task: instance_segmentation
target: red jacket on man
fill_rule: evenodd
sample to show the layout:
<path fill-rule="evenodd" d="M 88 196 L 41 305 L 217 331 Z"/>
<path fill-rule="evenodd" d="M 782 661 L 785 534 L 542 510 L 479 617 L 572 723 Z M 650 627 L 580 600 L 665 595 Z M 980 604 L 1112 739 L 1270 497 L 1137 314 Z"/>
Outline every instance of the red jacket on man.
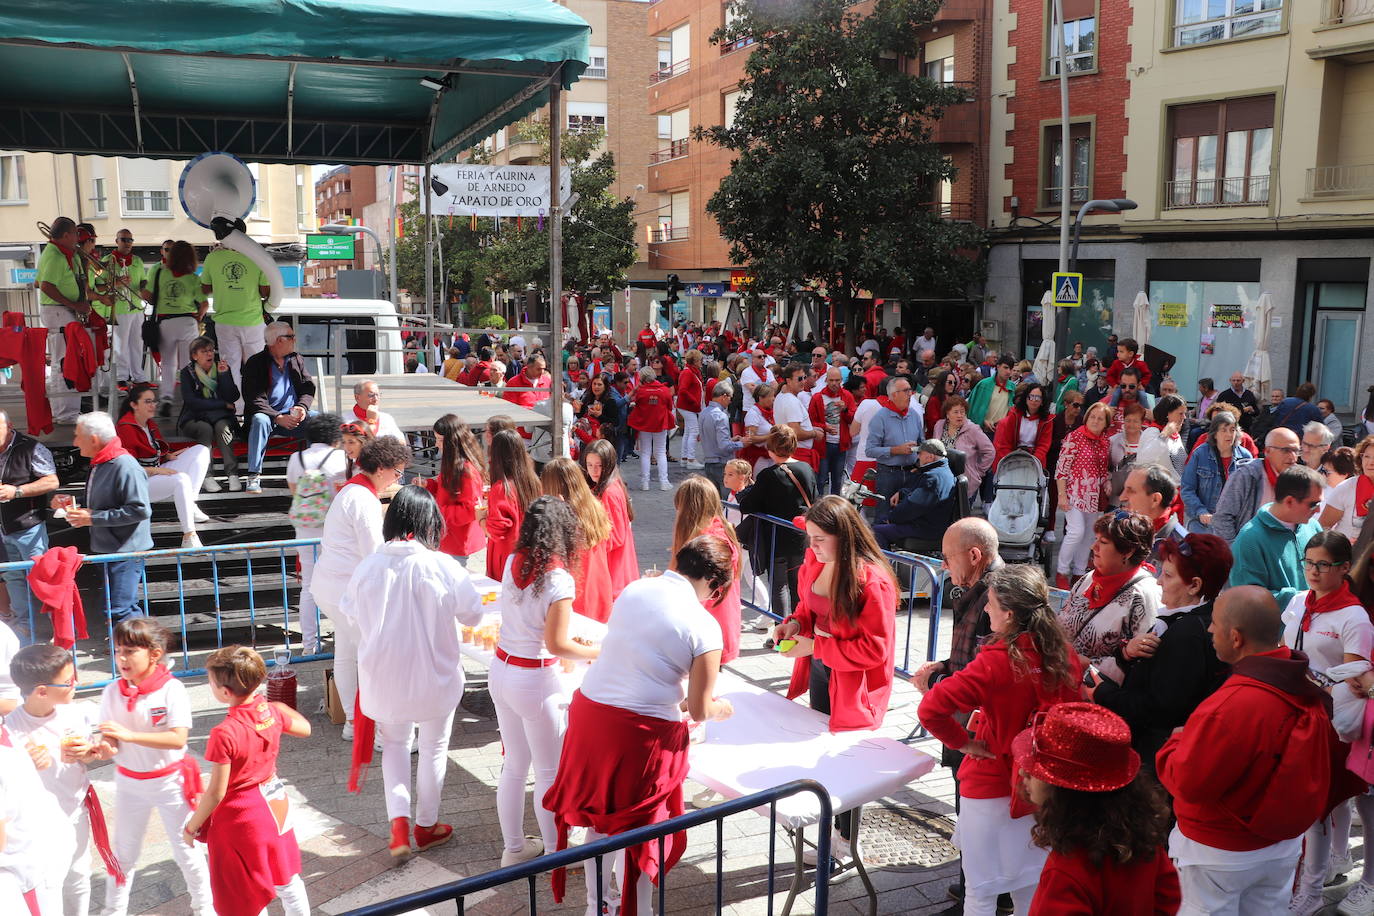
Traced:
<path fill-rule="evenodd" d="M 831 395 L 828 386 L 817 392 L 813 392 L 808 404 L 808 415 L 815 429 L 823 430 L 826 424 L 825 397 L 839 397 L 842 402 L 841 414 L 839 426 L 839 446 L 842 452 L 850 448 L 852 439 L 850 427 L 856 407 L 852 394 L 848 390 L 841 388 L 838 395 Z M 815 440 L 812 444 L 818 450 L 823 450 L 823 440 Z"/>
<path fill-rule="evenodd" d="M 632 397 L 632 407 L 627 421 L 630 428 L 642 432 L 663 432 L 673 428 L 676 424 L 673 416 L 672 407 L 673 400 L 671 391 L 658 380 L 639 385 Z"/>

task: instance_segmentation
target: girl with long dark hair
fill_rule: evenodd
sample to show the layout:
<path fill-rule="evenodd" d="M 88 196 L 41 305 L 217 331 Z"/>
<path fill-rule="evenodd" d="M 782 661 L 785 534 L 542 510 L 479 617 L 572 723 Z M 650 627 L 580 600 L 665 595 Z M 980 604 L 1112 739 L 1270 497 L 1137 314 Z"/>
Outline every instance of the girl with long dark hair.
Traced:
<path fill-rule="evenodd" d="M 476 437 L 454 414 L 445 414 L 432 425 L 442 456 L 439 476 L 424 481 L 424 487 L 435 497 L 445 523 L 445 529 L 440 549 L 463 563 L 486 543 L 486 536 L 482 525 L 487 513 L 483 495 L 486 482 L 486 463 Z"/>
<path fill-rule="evenodd" d="M 490 487 L 486 520 L 487 541 L 486 572 L 488 577 L 499 581 L 520 529 L 526 508 L 543 493 L 541 485 L 523 439 L 513 429 L 502 429 L 492 434 L 488 451 Z"/>
<path fill-rule="evenodd" d="M 584 473 L 593 495 L 600 500 L 610 521 L 611 530 L 607 546 L 607 562 L 611 583 L 612 601 L 628 583 L 638 578 L 640 573 L 633 533 L 631 527 L 635 514 L 626 486 L 618 470 L 615 446 L 604 438 L 589 442 L 578 457 L 578 462 Z"/>

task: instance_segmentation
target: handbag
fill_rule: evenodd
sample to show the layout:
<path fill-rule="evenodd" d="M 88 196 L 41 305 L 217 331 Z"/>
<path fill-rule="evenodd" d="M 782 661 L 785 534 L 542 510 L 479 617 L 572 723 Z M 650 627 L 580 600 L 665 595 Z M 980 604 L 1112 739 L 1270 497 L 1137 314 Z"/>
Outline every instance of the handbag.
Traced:
<path fill-rule="evenodd" d="M 787 475 L 803 499 L 807 508 L 811 508 L 812 502 L 790 468 L 785 463 L 776 466 Z"/>
<path fill-rule="evenodd" d="M 158 290 L 161 274 L 164 268 L 159 264 L 155 269 L 153 284 L 151 291 L 154 315 L 150 317 L 145 314 L 141 330 L 141 338 L 145 349 L 154 352 L 160 351 L 160 320 L 156 313 Z"/>

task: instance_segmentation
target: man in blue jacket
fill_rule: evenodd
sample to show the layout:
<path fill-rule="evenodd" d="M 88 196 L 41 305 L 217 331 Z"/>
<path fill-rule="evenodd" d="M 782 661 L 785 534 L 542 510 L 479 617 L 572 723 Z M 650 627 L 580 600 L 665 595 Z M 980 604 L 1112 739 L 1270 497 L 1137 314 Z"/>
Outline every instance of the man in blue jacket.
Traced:
<path fill-rule="evenodd" d="M 1258 585 L 1272 592 L 1280 608 L 1286 608 L 1292 598 L 1307 587 L 1302 564 L 1306 544 L 1322 527 L 1311 519 L 1322 500 L 1322 480 L 1315 470 L 1301 465 L 1293 465 L 1278 475 L 1274 488 L 1274 501 L 1262 507 L 1242 529 L 1232 544 L 1234 562 L 1229 581 L 1229 586 Z"/>
<path fill-rule="evenodd" d="M 889 500 L 892 506 L 888 523 L 874 525 L 874 534 L 880 546 L 887 549 L 895 542 L 908 538 L 939 541 L 953 520 L 956 480 L 948 465 L 946 448 L 941 441 L 932 439 L 922 442 L 918 449 L 919 471 L 911 475 L 911 480 Z"/>
<path fill-rule="evenodd" d="M 891 508 L 891 498 L 902 486 L 909 470 L 917 465 L 917 447 L 924 437 L 923 409 L 913 401 L 913 389 L 910 377 L 894 376 L 885 380 L 886 391 L 877 399 L 881 407 L 872 417 L 865 445 L 867 457 L 877 465 L 875 489 L 880 497 L 875 508 L 874 521 L 880 524 L 887 521 Z"/>

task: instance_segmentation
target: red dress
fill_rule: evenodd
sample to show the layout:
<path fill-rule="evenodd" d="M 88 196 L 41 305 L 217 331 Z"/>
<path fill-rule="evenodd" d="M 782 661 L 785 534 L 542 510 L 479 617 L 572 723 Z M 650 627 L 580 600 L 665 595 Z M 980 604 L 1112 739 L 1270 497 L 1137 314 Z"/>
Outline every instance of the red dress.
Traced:
<path fill-rule="evenodd" d="M 575 577 L 576 591 L 573 606 L 575 612 L 603 623 L 609 620 L 613 599 L 613 590 L 608 564 L 608 554 L 611 542 L 609 538 L 583 552 L 580 565 Z"/>
<path fill-rule="evenodd" d="M 440 551 L 451 556 L 466 557 L 480 550 L 487 540 L 486 535 L 477 519 L 476 509 L 482 498 L 482 477 L 477 468 L 469 464 L 456 497 L 452 496 L 438 478 L 425 480 L 425 487 L 435 498 L 445 523 L 445 531 L 440 544 Z"/>
<path fill-rule="evenodd" d="M 607 488 L 603 496 L 603 505 L 610 519 L 612 529 L 607 548 L 607 559 L 612 601 L 626 585 L 640 577 L 636 548 L 629 515 L 629 496 L 622 479 L 617 478 Z"/>
<path fill-rule="evenodd" d="M 492 483 L 488 497 L 486 572 L 488 577 L 500 581 L 504 573 L 505 564 L 516 543 L 523 518 L 524 507 L 520 505 L 517 496 L 506 480 Z"/>
<path fill-rule="evenodd" d="M 725 595 L 717 602 L 704 603 L 704 607 L 721 626 L 723 639 L 723 649 L 720 663 L 724 665 L 738 657 L 741 622 L 740 580 L 737 574 L 731 581 Z M 739 549 L 728 536 L 721 518 L 715 518 L 700 535 L 718 537 L 731 551 L 731 569 L 739 569 Z"/>
<path fill-rule="evenodd" d="M 274 798 L 271 808 L 262 788 L 274 781 L 279 744 L 284 725 L 282 713 L 260 696 L 248 703 L 231 708 L 222 722 L 211 730 L 204 758 L 213 764 L 230 764 L 230 776 L 226 793 L 203 829 L 208 849 L 209 874 L 215 909 L 219 916 L 258 916 L 276 895 L 275 887 L 286 884 L 301 871 L 300 853 L 293 829 L 279 827 L 275 810 L 285 821 L 285 811 Z"/>

